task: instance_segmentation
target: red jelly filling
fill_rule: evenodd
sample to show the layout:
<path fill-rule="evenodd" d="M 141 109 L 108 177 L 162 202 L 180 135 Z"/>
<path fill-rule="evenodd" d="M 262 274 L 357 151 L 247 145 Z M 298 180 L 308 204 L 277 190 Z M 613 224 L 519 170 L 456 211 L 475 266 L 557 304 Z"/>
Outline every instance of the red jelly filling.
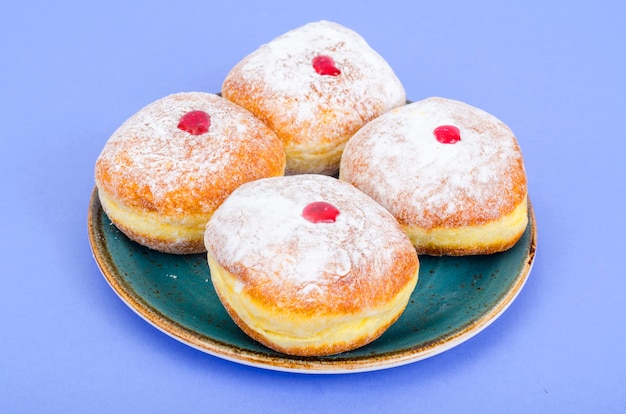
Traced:
<path fill-rule="evenodd" d="M 337 68 L 333 59 L 329 56 L 323 55 L 319 55 L 314 58 L 312 62 L 313 67 L 318 74 L 320 75 L 337 76 L 341 74 L 341 70 Z"/>
<path fill-rule="evenodd" d="M 339 215 L 339 211 L 336 207 L 329 203 L 319 201 L 321 202 L 314 202 L 309 204 L 304 208 L 302 212 L 302 216 L 307 220 L 313 223 L 333 223 L 336 221 L 336 217 Z"/>
<path fill-rule="evenodd" d="M 205 133 L 209 130 L 210 122 L 210 117 L 205 111 L 196 110 L 187 113 L 181 117 L 178 126 L 178 128 L 189 133 L 193 135 L 200 135 Z"/>
<path fill-rule="evenodd" d="M 449 125 L 443 125 L 435 128 L 433 132 L 436 138 L 440 143 L 447 144 L 454 144 L 461 140 L 460 131 L 457 127 Z"/>

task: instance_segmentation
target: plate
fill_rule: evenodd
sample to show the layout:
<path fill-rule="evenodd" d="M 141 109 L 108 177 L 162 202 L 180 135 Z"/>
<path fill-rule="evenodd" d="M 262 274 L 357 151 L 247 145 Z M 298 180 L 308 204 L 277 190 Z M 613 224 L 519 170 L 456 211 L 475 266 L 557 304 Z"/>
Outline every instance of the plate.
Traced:
<path fill-rule="evenodd" d="M 88 217 L 89 240 L 96 261 L 106 280 L 121 299 L 138 314 L 161 331 L 190 346 L 214 356 L 248 365 L 282 371 L 314 373 L 337 373 L 370 371 L 403 365 L 436 355 L 462 343 L 486 328 L 506 310 L 520 292 L 530 272 L 534 260 L 536 243 L 536 224 L 533 210 L 529 203 L 529 225 L 519 242 L 508 251 L 492 255 L 459 257 L 435 257 L 421 256 L 419 281 L 403 314 L 379 339 L 361 348 L 334 356 L 316 357 L 295 357 L 278 353 L 252 340 L 235 325 L 222 306 L 213 288 L 205 254 L 187 255 L 171 255 L 150 250 L 130 240 L 113 225 L 102 208 L 95 188 L 91 196 Z"/>

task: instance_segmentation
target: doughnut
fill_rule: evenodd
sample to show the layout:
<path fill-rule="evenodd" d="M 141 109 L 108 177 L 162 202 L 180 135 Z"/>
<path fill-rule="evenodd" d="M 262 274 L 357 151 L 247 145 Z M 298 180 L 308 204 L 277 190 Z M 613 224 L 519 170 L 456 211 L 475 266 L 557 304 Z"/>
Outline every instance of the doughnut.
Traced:
<path fill-rule="evenodd" d="M 236 64 L 227 75 L 222 86 L 223 96 L 249 110 L 276 132 L 284 144 L 287 158 L 286 175 L 310 173 L 332 175 L 338 171 L 341 154 L 347 140 L 364 124 L 393 108 L 405 104 L 405 90 L 389 64 L 357 33 L 339 24 L 320 20 L 289 31 L 261 46 Z"/>
<path fill-rule="evenodd" d="M 152 249 L 167 253 L 180 254 L 205 252 L 203 239 L 206 224 L 214 211 L 230 193 L 242 184 L 257 179 L 284 174 L 285 158 L 283 146 L 277 135 L 246 110 L 217 95 L 200 92 L 186 92 L 169 95 L 146 106 L 124 122 L 107 141 L 95 164 L 95 182 L 103 209 L 115 226 L 132 240 Z"/>
<path fill-rule="evenodd" d="M 410 241 L 391 214 L 370 198 L 347 183 L 325 175 L 303 174 L 268 178 L 245 184 L 233 192 L 217 210 L 207 224 L 205 241 L 212 282 L 220 300 L 236 324 L 253 339 L 281 353 L 300 356 L 317 356 L 335 354 L 360 347 L 379 337 L 402 313 L 417 282 L 419 266 L 417 255 Z"/>
<path fill-rule="evenodd" d="M 410 238 L 419 254 L 459 256 L 496 253 L 511 248 L 522 235 L 528 223 L 527 181 L 521 150 L 513 133 L 502 121 L 482 110 L 459 101 L 436 97 L 432 97 L 397 108 L 372 121 L 356 133 L 346 146 L 341 162 L 340 179 L 352 184 L 378 202 L 393 214 Z"/>

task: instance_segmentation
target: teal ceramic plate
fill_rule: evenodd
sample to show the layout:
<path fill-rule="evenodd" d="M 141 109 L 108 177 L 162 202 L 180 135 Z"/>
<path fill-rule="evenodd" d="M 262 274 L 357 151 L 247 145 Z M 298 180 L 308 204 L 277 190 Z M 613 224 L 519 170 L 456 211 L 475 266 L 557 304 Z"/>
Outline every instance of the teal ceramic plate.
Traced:
<path fill-rule="evenodd" d="M 250 339 L 232 321 L 220 303 L 213 288 L 204 254 L 180 256 L 159 253 L 143 247 L 131 241 L 118 231 L 102 209 L 95 189 L 91 198 L 88 217 L 89 238 L 96 261 L 108 283 L 124 302 L 147 321 L 167 334 L 195 348 L 221 358 L 253 366 L 284 371 L 315 373 L 332 373 L 369 371 L 397 366 L 420 360 L 443 352 L 467 340 L 488 326 L 510 305 L 522 288 L 532 267 L 536 243 L 536 225 L 532 208 L 529 208 L 530 222 L 521 240 L 507 252 L 486 256 L 456 257 L 420 257 L 420 276 L 418 284 L 404 313 L 379 339 L 360 349 L 328 357 L 293 357 L 275 352 Z"/>

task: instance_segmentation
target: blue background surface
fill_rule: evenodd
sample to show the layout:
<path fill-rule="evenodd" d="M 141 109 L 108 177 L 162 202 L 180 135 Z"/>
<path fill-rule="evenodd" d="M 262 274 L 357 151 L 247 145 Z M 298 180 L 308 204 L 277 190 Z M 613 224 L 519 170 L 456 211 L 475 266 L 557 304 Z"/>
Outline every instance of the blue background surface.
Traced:
<path fill-rule="evenodd" d="M 525 1 L 433 2 L 380 1 L 252 2 L 166 1 L 51 2 L 23 0 L 0 5 L 0 158 L 2 283 L 0 289 L 0 413 L 57 412 L 346 412 L 515 413 L 519 412 L 626 413 L 626 273 L 624 269 L 626 168 L 625 120 L 626 100 L 626 2 L 617 1 L 573 2 L 551 0 L 533 3 Z M 89 249 L 86 225 L 94 162 L 109 135 L 128 117 L 147 104 L 172 92 L 199 90 L 217 92 L 229 68 L 261 44 L 304 23 L 330 19 L 356 30 L 392 65 L 413 101 L 434 95 L 461 100 L 494 114 L 514 130 L 525 155 L 530 194 L 538 221 L 538 252 L 533 270 L 521 295 L 497 321 L 472 339 L 440 355 L 401 367 L 376 372 L 342 375 L 299 375 L 248 367 L 204 354 L 168 337 L 141 319 L 116 296 L 100 273 Z"/>

